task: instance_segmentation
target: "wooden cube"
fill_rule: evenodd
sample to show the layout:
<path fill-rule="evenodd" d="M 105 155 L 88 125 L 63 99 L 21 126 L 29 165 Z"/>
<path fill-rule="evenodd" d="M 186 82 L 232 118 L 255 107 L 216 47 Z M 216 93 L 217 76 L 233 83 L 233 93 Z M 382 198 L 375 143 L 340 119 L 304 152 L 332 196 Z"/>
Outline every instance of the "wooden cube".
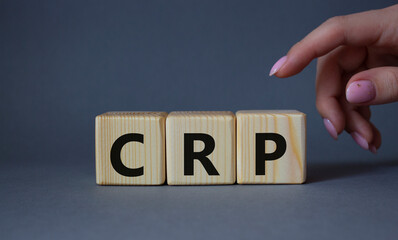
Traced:
<path fill-rule="evenodd" d="M 169 185 L 200 185 L 223 184 L 231 184 L 235 183 L 236 177 L 236 156 L 235 151 L 236 147 L 235 134 L 235 115 L 231 112 L 213 112 L 209 111 L 207 112 L 173 112 L 169 114 L 166 121 L 167 173 L 167 181 Z"/>
<path fill-rule="evenodd" d="M 164 112 L 109 112 L 96 117 L 96 183 L 102 185 L 159 185 L 165 183 L 165 121 L 168 114 Z"/>
<path fill-rule="evenodd" d="M 305 182 L 306 174 L 306 121 L 305 114 L 292 110 L 276 110 L 260 111 L 239 111 L 236 113 L 237 121 L 237 182 L 240 184 L 297 184 Z"/>

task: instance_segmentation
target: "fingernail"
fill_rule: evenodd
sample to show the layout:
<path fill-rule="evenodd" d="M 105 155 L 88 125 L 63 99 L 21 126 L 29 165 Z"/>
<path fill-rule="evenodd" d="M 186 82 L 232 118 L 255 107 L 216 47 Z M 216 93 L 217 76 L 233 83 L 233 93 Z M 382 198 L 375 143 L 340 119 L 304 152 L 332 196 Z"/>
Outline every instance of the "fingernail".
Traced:
<path fill-rule="evenodd" d="M 346 98 L 349 102 L 354 103 L 362 103 L 367 102 L 373 100 L 376 96 L 376 92 L 374 84 L 371 81 L 367 80 L 359 80 L 350 84 L 346 92 Z"/>
<path fill-rule="evenodd" d="M 337 132 L 334 126 L 330 120 L 325 118 L 323 120 L 325 127 L 330 135 L 336 140 L 337 140 L 338 136 Z"/>
<path fill-rule="evenodd" d="M 273 66 L 270 71 L 269 76 L 273 76 L 274 74 L 278 72 L 278 71 L 284 64 L 286 62 L 287 56 L 283 56 L 285 57 L 280 58 Z"/>
<path fill-rule="evenodd" d="M 370 144 L 369 147 L 369 151 L 373 153 L 373 154 L 377 154 L 377 150 L 375 146 L 372 144 Z"/>
<path fill-rule="evenodd" d="M 355 142 L 361 147 L 366 150 L 369 150 L 369 145 L 365 138 L 363 138 L 360 134 L 356 132 L 352 132 L 351 135 Z"/>

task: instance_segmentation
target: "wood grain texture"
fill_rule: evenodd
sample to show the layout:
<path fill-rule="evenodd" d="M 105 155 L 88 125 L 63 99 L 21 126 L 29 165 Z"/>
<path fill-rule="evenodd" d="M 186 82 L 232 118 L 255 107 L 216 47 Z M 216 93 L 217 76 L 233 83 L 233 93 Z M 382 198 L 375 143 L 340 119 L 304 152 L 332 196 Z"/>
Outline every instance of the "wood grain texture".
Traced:
<path fill-rule="evenodd" d="M 159 185 L 165 183 L 165 121 L 168 114 L 164 112 L 109 112 L 96 117 L 96 183 L 102 185 Z M 138 168 L 144 166 L 144 175 L 135 177 L 124 176 L 115 171 L 111 164 L 110 154 L 112 146 L 116 139 L 127 133 L 138 133 L 144 135 L 144 143 L 134 142 L 126 143 L 122 149 L 120 154 L 122 162 L 127 168 Z"/>
<path fill-rule="evenodd" d="M 236 177 L 236 160 L 235 121 L 235 115 L 231 112 L 212 112 L 173 112 L 169 114 L 166 121 L 167 171 L 167 181 L 169 185 L 200 185 L 223 184 L 231 184 L 235 183 Z M 203 133 L 211 135 L 214 139 L 215 143 L 215 148 L 213 152 L 207 156 L 218 172 L 219 176 L 209 175 L 199 160 L 194 160 L 194 172 L 193 176 L 188 176 L 184 175 L 184 133 Z M 201 152 L 204 148 L 204 143 L 200 141 L 194 141 L 194 152 Z"/>
<path fill-rule="evenodd" d="M 294 110 L 260 110 L 256 111 L 239 111 L 236 113 L 237 121 L 237 180 L 238 184 L 297 184 L 305 182 L 306 174 L 306 121 L 305 114 Z M 280 158 L 273 161 L 266 161 L 265 166 L 265 175 L 255 175 L 255 137 L 256 133 L 277 133 L 283 136 L 286 141 L 286 153 Z M 274 152 L 276 147 L 274 141 L 265 141 L 265 152 L 270 153 Z"/>

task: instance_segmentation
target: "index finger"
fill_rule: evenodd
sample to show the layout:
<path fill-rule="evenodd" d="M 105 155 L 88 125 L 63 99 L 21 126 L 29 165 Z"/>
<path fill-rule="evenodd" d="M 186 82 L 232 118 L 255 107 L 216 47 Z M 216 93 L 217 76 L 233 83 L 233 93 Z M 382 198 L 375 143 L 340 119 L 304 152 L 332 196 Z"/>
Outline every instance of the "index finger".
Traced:
<path fill-rule="evenodd" d="M 367 46 L 380 44 L 381 37 L 389 21 L 386 17 L 385 11 L 390 11 L 390 8 L 397 8 L 398 4 L 392 7 L 380 10 L 375 10 L 348 15 L 335 17 L 329 19 L 314 30 L 303 39 L 292 47 L 284 58 L 283 63 L 279 63 L 279 69 L 274 69 L 270 71 L 278 77 L 288 77 L 296 74 L 300 72 L 314 59 L 324 55 L 341 45 L 356 46 Z"/>

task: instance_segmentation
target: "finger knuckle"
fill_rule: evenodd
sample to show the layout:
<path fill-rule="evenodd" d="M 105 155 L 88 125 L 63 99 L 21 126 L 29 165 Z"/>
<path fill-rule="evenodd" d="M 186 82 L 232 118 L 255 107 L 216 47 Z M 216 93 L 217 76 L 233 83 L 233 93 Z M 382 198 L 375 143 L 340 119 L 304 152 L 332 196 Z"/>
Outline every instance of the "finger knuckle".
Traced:
<path fill-rule="evenodd" d="M 342 32 L 346 17 L 344 16 L 337 16 L 329 18 L 327 21 L 325 21 L 324 25 L 328 30 L 329 33 L 334 34 L 332 33 L 338 34 Z"/>
<path fill-rule="evenodd" d="M 388 98 L 393 99 L 394 99 L 398 98 L 398 73 L 397 71 L 389 70 L 385 72 L 385 87 L 387 94 Z"/>

